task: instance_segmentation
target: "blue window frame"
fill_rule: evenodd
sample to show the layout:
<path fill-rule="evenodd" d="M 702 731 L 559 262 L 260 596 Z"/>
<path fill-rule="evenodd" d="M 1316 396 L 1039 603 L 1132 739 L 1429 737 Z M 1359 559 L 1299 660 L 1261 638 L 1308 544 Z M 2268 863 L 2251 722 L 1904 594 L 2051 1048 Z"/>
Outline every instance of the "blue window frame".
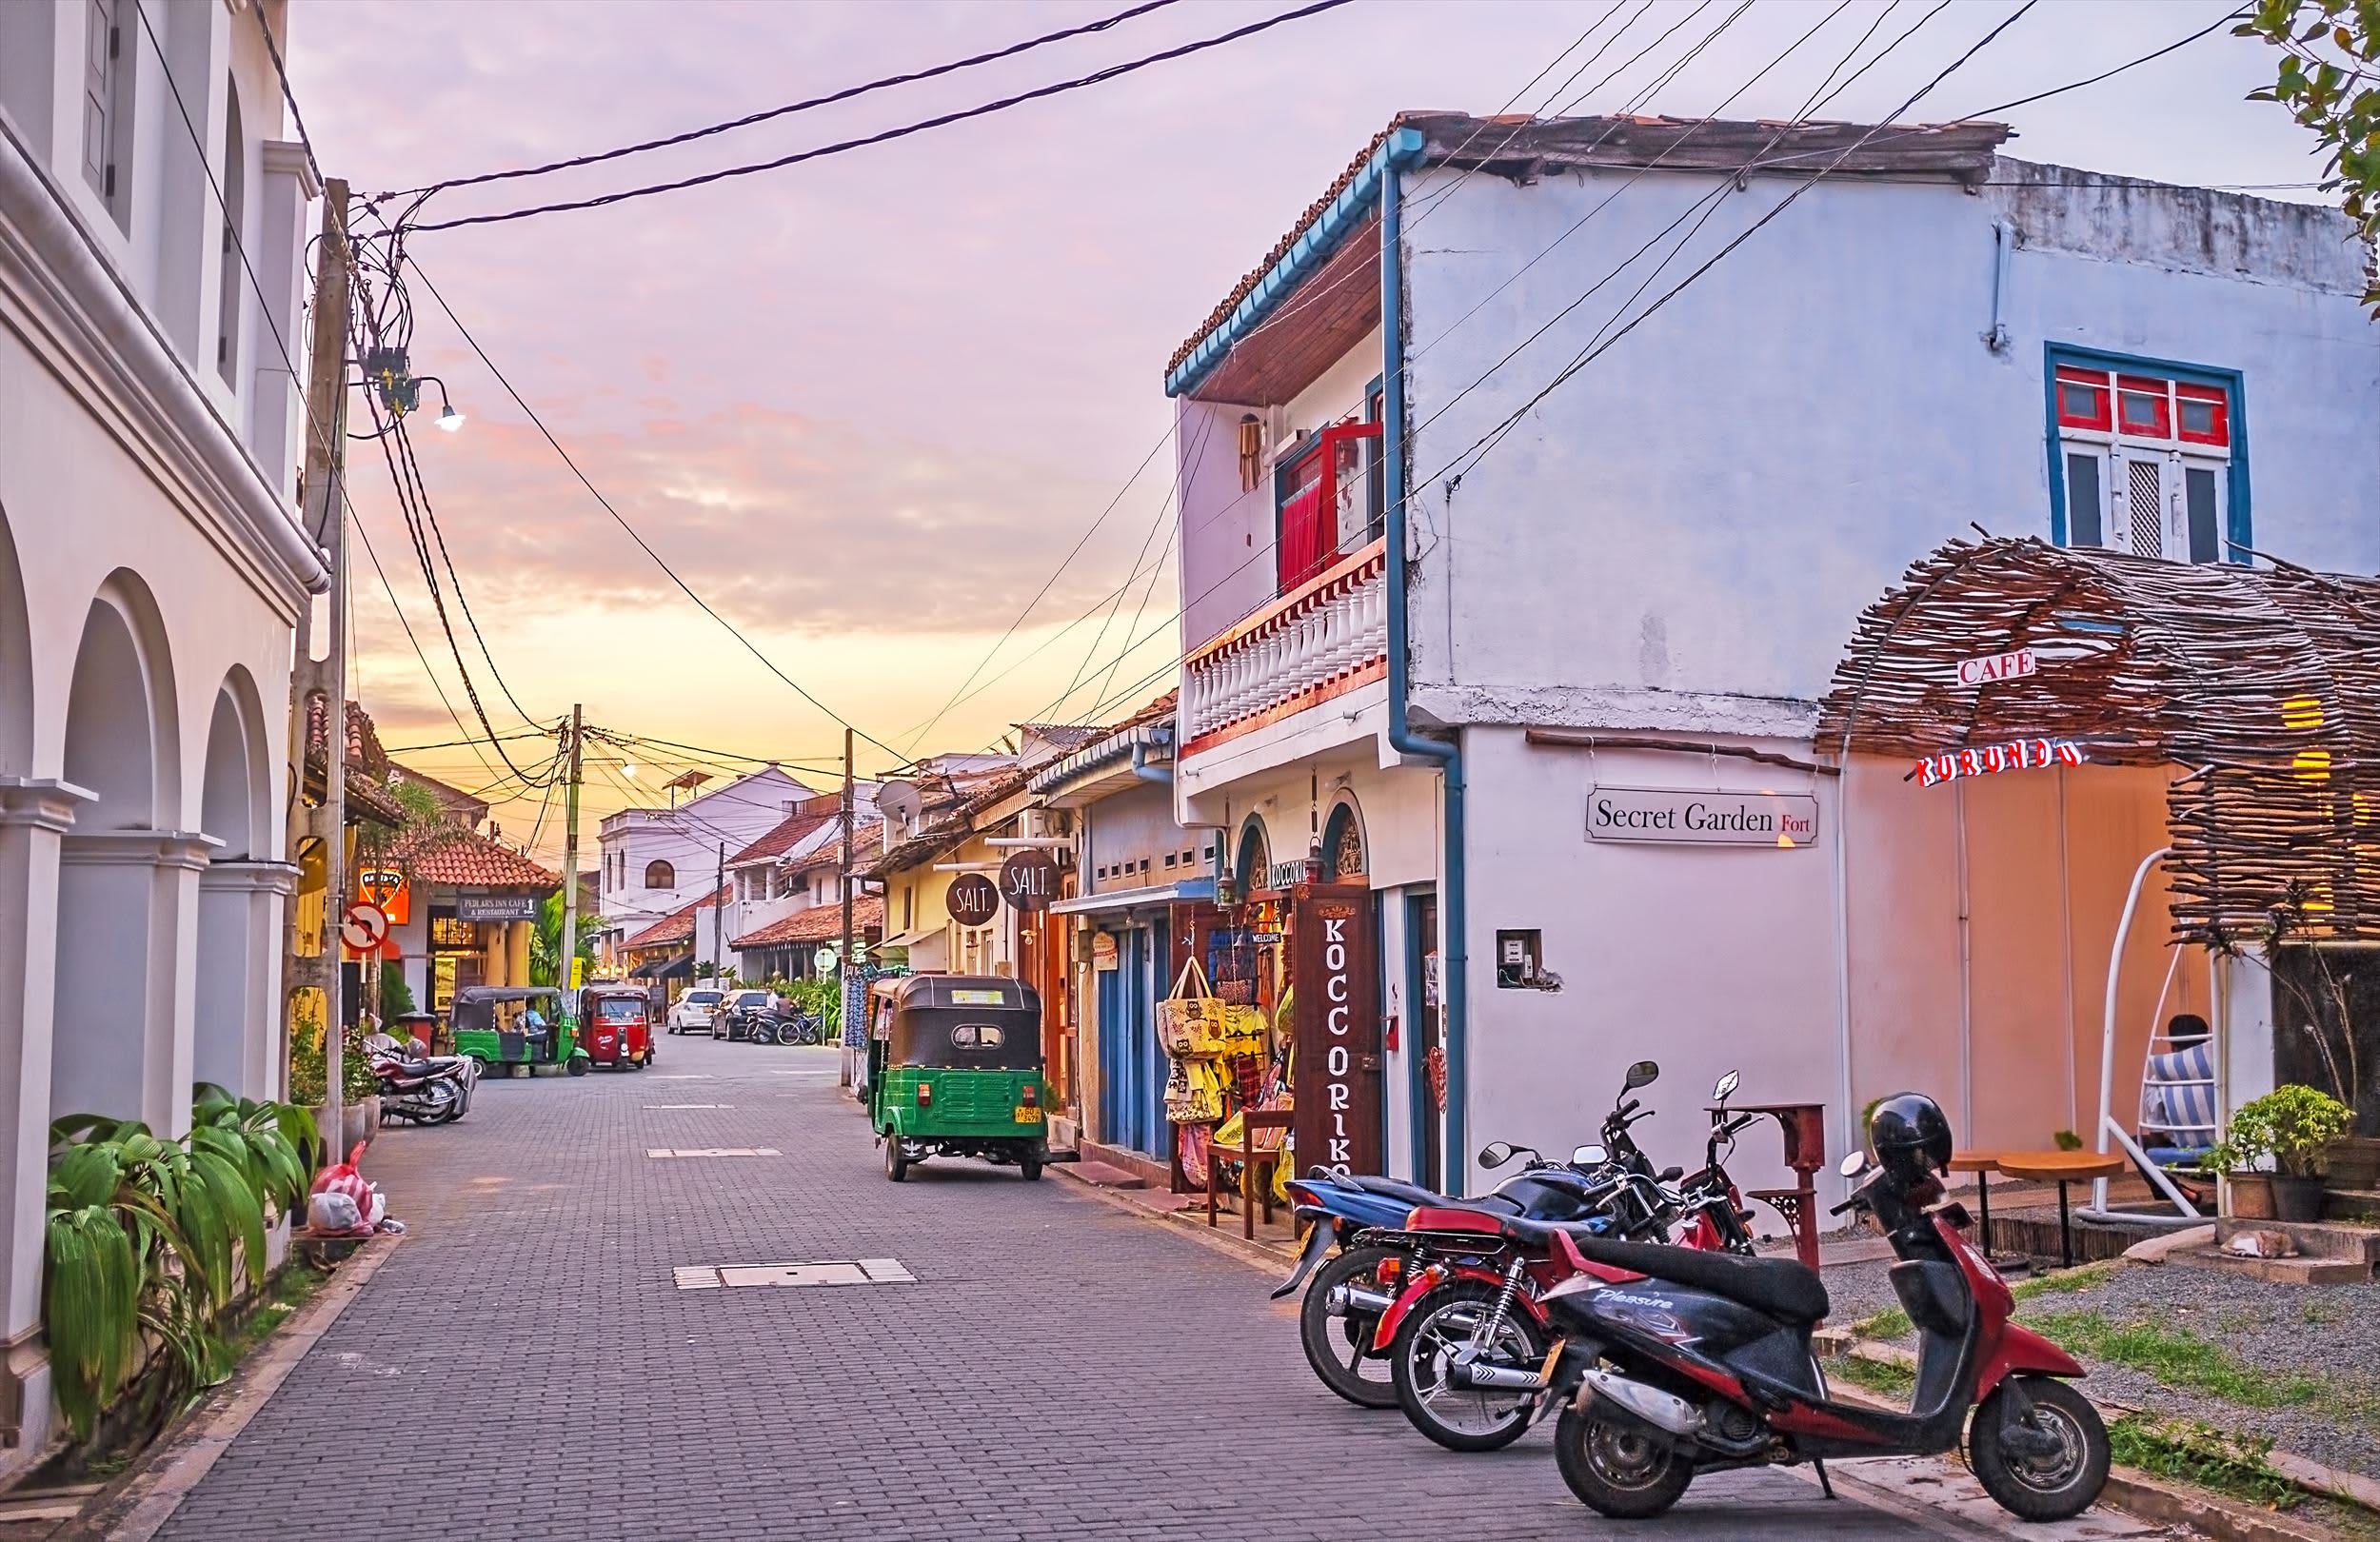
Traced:
<path fill-rule="evenodd" d="M 2233 370 L 2053 343 L 2046 347 L 2044 372 L 2052 538 L 2058 544 L 2108 546 L 2177 560 L 2249 563 L 2253 541 L 2244 376 Z M 2127 510 L 2144 509 L 2137 523 Z"/>

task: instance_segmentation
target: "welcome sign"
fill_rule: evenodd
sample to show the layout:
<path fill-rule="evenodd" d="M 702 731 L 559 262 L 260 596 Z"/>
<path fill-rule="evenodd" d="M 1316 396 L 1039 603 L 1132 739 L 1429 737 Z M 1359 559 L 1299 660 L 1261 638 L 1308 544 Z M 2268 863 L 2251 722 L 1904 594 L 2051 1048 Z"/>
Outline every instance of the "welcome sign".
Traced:
<path fill-rule="evenodd" d="M 1587 834 L 1590 840 L 1625 842 L 1739 845 L 1798 850 L 1815 842 L 1818 832 L 1818 804 L 1814 795 L 1691 791 L 1596 785 L 1588 795 Z"/>

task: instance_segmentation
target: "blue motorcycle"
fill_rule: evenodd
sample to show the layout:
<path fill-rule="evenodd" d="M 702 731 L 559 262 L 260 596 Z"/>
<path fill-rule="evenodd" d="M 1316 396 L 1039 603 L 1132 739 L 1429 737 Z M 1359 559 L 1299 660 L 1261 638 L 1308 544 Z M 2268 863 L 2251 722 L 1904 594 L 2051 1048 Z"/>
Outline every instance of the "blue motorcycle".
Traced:
<path fill-rule="evenodd" d="M 1621 1121 L 1604 1132 L 1617 1149 L 1616 1157 L 1602 1145 L 1580 1146 L 1567 1162 L 1551 1162 L 1532 1148 L 1495 1141 L 1478 1153 L 1480 1164 L 1493 1169 L 1525 1156 L 1524 1168 L 1481 1197 L 1458 1201 L 1411 1183 L 1386 1177 L 1346 1175 L 1319 1167 L 1288 1184 L 1297 1223 L 1310 1227 L 1300 1259 L 1290 1276 L 1270 1295 L 1283 1299 L 1306 1287 L 1300 1312 L 1300 1342 L 1312 1370 L 1335 1394 L 1361 1407 L 1387 1408 L 1398 1404 L 1388 1363 L 1372 1342 L 1378 1318 L 1395 1302 L 1408 1252 L 1366 1235 L 1399 1232 L 1414 1208 L 1454 1203 L 1546 1221 L 1577 1223 L 1625 1236 L 1632 1230 L 1628 1216 L 1615 1213 L 1615 1202 L 1631 1191 L 1622 1178 L 1646 1163 Z M 1628 1072 L 1628 1091 L 1649 1084 L 1658 1074 L 1657 1064 L 1642 1060 Z"/>

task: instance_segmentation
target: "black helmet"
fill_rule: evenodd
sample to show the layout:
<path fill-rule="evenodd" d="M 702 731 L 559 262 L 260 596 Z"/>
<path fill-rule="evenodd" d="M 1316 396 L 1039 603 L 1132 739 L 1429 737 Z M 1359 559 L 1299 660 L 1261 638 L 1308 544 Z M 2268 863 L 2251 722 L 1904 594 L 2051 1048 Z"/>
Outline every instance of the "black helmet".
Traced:
<path fill-rule="evenodd" d="M 1923 1094 L 1905 1093 L 1880 1099 L 1870 1116 L 1869 1147 L 1881 1163 L 1903 1177 L 1914 1177 L 1929 1171 L 1947 1171 L 1954 1142 L 1950 1122 L 1938 1103 Z"/>

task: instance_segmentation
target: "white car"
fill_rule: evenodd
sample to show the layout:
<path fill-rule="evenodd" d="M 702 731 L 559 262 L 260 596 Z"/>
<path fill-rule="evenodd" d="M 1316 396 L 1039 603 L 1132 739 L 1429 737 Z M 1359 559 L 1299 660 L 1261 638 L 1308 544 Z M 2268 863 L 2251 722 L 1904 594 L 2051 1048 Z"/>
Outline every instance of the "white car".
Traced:
<path fill-rule="evenodd" d="M 690 1032 L 709 1032 L 714 1016 L 720 1008 L 725 993 L 713 989 L 695 989 L 685 992 L 670 1009 L 667 1020 L 668 1032 L 673 1035 Z"/>

